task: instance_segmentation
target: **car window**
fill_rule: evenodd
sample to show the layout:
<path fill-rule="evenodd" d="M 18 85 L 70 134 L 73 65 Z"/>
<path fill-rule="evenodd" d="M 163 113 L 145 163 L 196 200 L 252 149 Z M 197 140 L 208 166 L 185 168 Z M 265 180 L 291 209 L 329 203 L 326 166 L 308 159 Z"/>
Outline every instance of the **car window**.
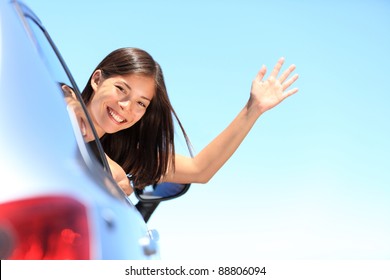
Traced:
<path fill-rule="evenodd" d="M 56 81 L 61 89 L 69 112 L 76 120 L 81 133 L 83 136 L 86 143 L 94 153 L 98 160 L 108 172 L 110 172 L 104 153 L 99 149 L 100 143 L 94 131 L 93 125 L 88 115 L 77 86 L 72 77 L 63 60 L 47 32 L 43 28 L 40 24 L 30 17 L 26 15 L 26 21 L 30 28 L 34 36 L 32 38 L 35 42 L 37 49 L 53 77 L 54 81 Z"/>
<path fill-rule="evenodd" d="M 41 25 L 34 17 L 24 13 L 25 20 L 32 34 L 32 38 L 40 55 L 60 89 L 57 93 L 62 94 L 69 113 L 72 124 L 77 129 L 76 138 L 81 153 L 84 159 L 89 166 L 96 167 L 96 161 L 101 164 L 108 174 L 112 174 L 111 173 L 108 163 L 99 139 L 98 140 L 97 134 L 77 86 L 70 72 L 57 49 L 46 30 Z M 108 180 L 112 176 L 105 176 L 100 173 L 99 175 L 104 181 L 104 187 L 112 194 L 119 198 L 123 198 L 123 193 L 113 180 Z M 79 134 L 82 137 L 77 137 Z"/>
<path fill-rule="evenodd" d="M 55 81 L 57 81 L 68 85 L 74 87 L 68 75 L 56 53 L 56 52 L 51 43 L 48 39 L 45 33 L 37 23 L 30 17 L 26 17 L 26 20 L 31 30 L 34 35 L 33 39 L 36 45 L 36 47 L 49 70 Z"/>

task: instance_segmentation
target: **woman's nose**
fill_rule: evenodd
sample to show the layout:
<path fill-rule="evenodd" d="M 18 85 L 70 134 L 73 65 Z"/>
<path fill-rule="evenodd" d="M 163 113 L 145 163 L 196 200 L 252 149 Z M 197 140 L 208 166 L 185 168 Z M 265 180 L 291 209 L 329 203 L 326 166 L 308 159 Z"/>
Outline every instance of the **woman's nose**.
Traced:
<path fill-rule="evenodd" d="M 130 100 L 127 100 L 123 101 L 119 101 L 118 103 L 120 107 L 124 110 L 128 109 L 130 108 L 130 104 L 131 104 Z"/>

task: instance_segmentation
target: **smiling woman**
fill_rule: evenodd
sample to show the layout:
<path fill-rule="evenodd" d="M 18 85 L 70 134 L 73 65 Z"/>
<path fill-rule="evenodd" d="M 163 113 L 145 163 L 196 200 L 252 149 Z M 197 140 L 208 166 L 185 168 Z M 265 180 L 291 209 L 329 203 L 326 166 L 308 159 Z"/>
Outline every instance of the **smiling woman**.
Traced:
<path fill-rule="evenodd" d="M 94 120 L 100 138 L 106 133 L 114 133 L 128 128 L 132 126 L 142 118 L 154 95 L 155 89 L 155 84 L 153 78 L 148 76 L 136 75 L 130 74 L 106 78 L 104 72 L 99 69 L 94 72 L 91 79 L 91 85 L 96 95 L 87 106 Z"/>
<path fill-rule="evenodd" d="M 94 120 L 95 125 L 99 127 L 102 144 L 107 155 L 120 165 L 127 174 L 131 174 L 134 185 L 141 187 L 160 181 L 174 160 L 171 155 L 174 154 L 174 131 L 172 115 L 176 116 L 168 97 L 161 68 L 149 54 L 139 49 L 131 48 L 123 48 L 114 51 L 104 58 L 94 71 L 81 94 Z"/>
<path fill-rule="evenodd" d="M 298 78 L 297 74 L 289 76 L 296 69 L 293 64 L 279 76 L 280 71 L 284 62 L 284 58 L 280 59 L 274 68 L 268 79 L 263 81 L 266 71 L 266 66 L 262 67 L 252 84 L 249 101 L 229 126 L 204 149 L 194 157 L 186 157 L 175 154 L 173 117 L 176 117 L 188 143 L 188 138 L 169 100 L 161 68 L 157 62 L 145 51 L 134 48 L 121 48 L 110 53 L 96 68 L 90 78 L 82 94 L 85 103 L 92 118 L 106 154 L 114 172 L 114 178 L 121 182 L 127 182 L 126 174 L 129 174 L 135 187 L 140 188 L 160 182 L 168 182 L 184 184 L 208 182 L 232 155 L 244 139 L 256 121 L 263 113 L 277 105 L 287 97 L 297 92 L 298 88 L 288 89 Z M 128 194 L 132 192 L 130 184 L 121 187 Z"/>

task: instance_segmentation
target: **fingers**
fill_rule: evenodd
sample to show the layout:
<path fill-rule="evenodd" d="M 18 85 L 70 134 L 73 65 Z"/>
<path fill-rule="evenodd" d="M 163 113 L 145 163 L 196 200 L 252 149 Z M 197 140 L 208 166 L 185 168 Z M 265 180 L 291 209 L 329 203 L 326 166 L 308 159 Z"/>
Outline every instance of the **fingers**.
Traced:
<path fill-rule="evenodd" d="M 294 74 L 292 77 L 285 82 L 282 82 L 281 80 L 283 90 L 285 90 L 291 86 L 298 78 L 299 76 L 298 74 Z M 291 73 L 290 71 L 289 75 Z"/>
<path fill-rule="evenodd" d="M 281 57 L 278 61 L 273 70 L 270 76 L 271 79 L 276 79 L 285 61 L 285 57 Z M 279 83 L 283 83 L 288 77 L 296 68 L 297 67 L 293 64 L 289 66 L 287 70 L 286 69 L 278 79 L 281 82 Z"/>
<path fill-rule="evenodd" d="M 261 82 L 264 77 L 266 73 L 266 66 L 264 65 L 263 64 L 257 75 L 255 79 L 256 81 Z"/>
<path fill-rule="evenodd" d="M 282 86 L 283 90 L 283 91 L 290 87 L 298 78 L 298 74 L 293 75 L 292 77 L 288 79 L 288 78 L 291 74 L 296 68 L 295 64 L 290 65 L 287 70 L 284 71 L 278 79 L 276 79 L 285 61 L 285 57 L 281 57 L 276 64 L 273 70 L 268 79 L 269 81 L 273 81 L 278 80 Z M 256 81 L 261 82 L 264 77 L 266 73 L 266 67 L 263 65 L 256 77 Z M 290 95 L 295 93 L 296 91 L 292 92 L 294 93 L 288 94 Z"/>
<path fill-rule="evenodd" d="M 288 78 L 291 74 L 296 68 L 297 67 L 293 64 L 288 67 L 288 69 L 284 71 L 278 79 L 278 80 L 282 86 L 284 92 L 287 88 L 288 88 L 298 79 L 299 75 L 297 74 L 293 75 L 292 77 L 288 79 Z M 270 79 L 276 79 L 276 78 L 280 71 L 282 67 L 285 60 L 282 56 L 279 60 L 275 66 L 270 76 Z M 294 89 L 285 93 L 286 96 L 290 96 L 298 91 L 298 89 Z"/>
<path fill-rule="evenodd" d="M 298 88 L 294 88 L 294 89 L 289 90 L 286 92 L 285 92 L 283 97 L 284 97 L 283 99 L 288 97 L 296 93 L 297 91 L 298 93 Z"/>
<path fill-rule="evenodd" d="M 296 66 L 293 64 L 291 65 L 290 65 L 288 69 L 284 71 L 280 77 L 279 78 L 280 83 L 283 83 L 294 70 L 295 70 Z"/>
<path fill-rule="evenodd" d="M 275 79 L 278 75 L 283 65 L 285 60 L 284 57 L 281 57 L 276 64 L 270 76 L 271 79 L 271 77 Z"/>

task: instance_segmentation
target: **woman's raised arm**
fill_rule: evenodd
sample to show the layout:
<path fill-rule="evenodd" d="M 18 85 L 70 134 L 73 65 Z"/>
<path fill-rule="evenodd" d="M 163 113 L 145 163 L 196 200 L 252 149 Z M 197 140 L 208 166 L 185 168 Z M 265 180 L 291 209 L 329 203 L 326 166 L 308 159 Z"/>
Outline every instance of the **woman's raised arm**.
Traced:
<path fill-rule="evenodd" d="M 193 158 L 176 155 L 175 160 L 175 171 L 171 170 L 168 173 L 163 179 L 163 181 L 182 183 L 204 183 L 208 182 L 233 154 L 247 135 L 257 120 L 263 113 L 279 104 L 286 98 L 296 93 L 298 88 L 288 89 L 298 78 L 297 74 L 291 75 L 295 69 L 295 65 L 291 65 L 278 77 L 280 71 L 284 62 L 284 58 L 280 58 L 273 70 L 267 79 L 263 80 L 266 73 L 266 68 L 264 65 L 253 80 L 249 99 L 246 105 L 225 130 L 221 133 L 198 154 Z"/>

